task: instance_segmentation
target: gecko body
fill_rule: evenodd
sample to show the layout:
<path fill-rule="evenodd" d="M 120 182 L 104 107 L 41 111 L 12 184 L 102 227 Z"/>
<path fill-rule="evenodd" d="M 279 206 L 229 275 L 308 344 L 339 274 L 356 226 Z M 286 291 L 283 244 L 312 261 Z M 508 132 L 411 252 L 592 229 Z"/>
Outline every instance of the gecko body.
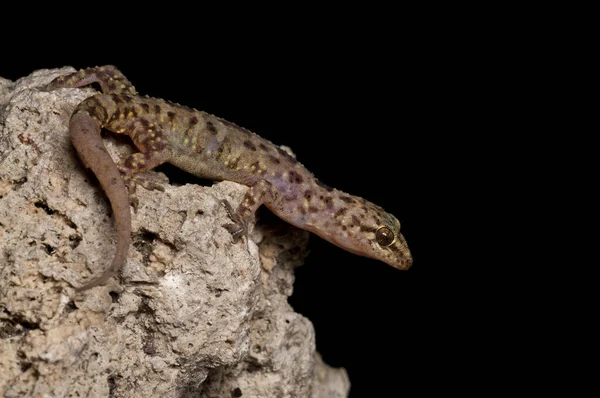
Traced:
<path fill-rule="evenodd" d="M 278 217 L 295 226 L 310 231 L 350 252 L 380 260 L 398 269 L 408 269 L 412 263 L 412 258 L 397 219 L 380 207 L 360 197 L 347 194 L 322 183 L 298 161 L 278 146 L 243 128 L 212 115 L 160 99 L 139 96 L 131 83 L 112 65 L 86 69 L 56 79 L 47 86 L 49 90 L 66 87 L 81 87 L 95 82 L 100 84 L 102 93 L 88 98 L 77 106 L 71 117 L 69 130 L 75 147 L 81 159 L 96 175 L 109 199 L 115 215 L 117 234 L 117 249 L 111 265 L 103 274 L 80 289 L 86 289 L 101 284 L 115 274 L 125 262 L 131 241 L 131 226 L 128 190 L 133 195 L 136 183 L 145 183 L 139 174 L 168 162 L 179 168 L 199 177 L 215 180 L 228 180 L 247 185 L 249 189 L 236 210 L 225 204 L 234 223 L 225 226 L 232 234 L 235 242 L 248 231 L 246 226 L 253 218 L 258 207 L 264 204 Z M 130 136 L 139 151 L 114 164 L 103 145 L 100 134 L 101 128 Z"/>

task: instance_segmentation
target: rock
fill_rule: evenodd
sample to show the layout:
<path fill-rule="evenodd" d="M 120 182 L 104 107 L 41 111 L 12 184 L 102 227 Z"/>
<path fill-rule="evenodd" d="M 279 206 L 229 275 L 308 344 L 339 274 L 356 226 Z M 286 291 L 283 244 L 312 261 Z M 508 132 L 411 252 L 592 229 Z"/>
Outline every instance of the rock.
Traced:
<path fill-rule="evenodd" d="M 39 89 L 57 76 L 74 71 L 70 68 L 37 71 L 15 82 L 0 78 L 0 392 L 1 396 L 178 397 L 346 397 L 350 386 L 345 370 L 328 368 L 316 353 L 314 330 L 309 320 L 294 312 L 286 300 L 293 290 L 293 269 L 303 261 L 308 234 L 281 222 L 273 226 L 257 226 L 247 242 L 234 244 L 228 231 L 221 226 L 231 221 L 220 201 L 226 199 L 236 206 L 248 188 L 232 182 L 222 182 L 209 187 L 193 184 L 178 186 L 167 183 L 162 173 L 153 173 L 165 191 L 138 189 L 139 207 L 133 215 L 133 243 L 121 280 L 78 294 L 74 290 L 109 265 L 115 246 L 115 232 L 110 207 L 94 176 L 80 164 L 69 140 L 68 123 L 71 112 L 78 103 L 95 92 L 91 89 L 63 89 L 47 92 Z M 127 140 L 107 133 L 105 142 L 113 158 L 123 157 L 132 150 Z"/>

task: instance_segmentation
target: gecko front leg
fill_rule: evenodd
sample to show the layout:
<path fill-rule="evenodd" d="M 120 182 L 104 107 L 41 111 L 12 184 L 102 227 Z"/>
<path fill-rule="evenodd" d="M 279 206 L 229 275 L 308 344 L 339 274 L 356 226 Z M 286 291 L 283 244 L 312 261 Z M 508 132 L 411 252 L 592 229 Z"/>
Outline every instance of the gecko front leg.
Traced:
<path fill-rule="evenodd" d="M 273 204 L 279 196 L 278 192 L 272 184 L 266 180 L 261 179 L 249 188 L 237 209 L 233 212 L 233 208 L 229 202 L 225 200 L 223 201 L 229 216 L 234 222 L 223 226 L 232 234 L 234 243 L 237 243 L 241 237 L 248 234 L 248 225 L 254 218 L 257 209 L 263 204 Z"/>

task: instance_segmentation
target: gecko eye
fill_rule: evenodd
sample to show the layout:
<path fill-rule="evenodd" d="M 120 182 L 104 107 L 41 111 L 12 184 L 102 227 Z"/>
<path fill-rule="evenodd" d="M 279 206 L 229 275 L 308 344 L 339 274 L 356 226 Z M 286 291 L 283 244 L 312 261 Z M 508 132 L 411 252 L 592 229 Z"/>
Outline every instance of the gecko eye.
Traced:
<path fill-rule="evenodd" d="M 375 237 L 378 244 L 383 247 L 386 247 L 390 245 L 394 242 L 395 238 L 393 231 L 389 228 L 384 226 L 379 228 L 376 232 L 376 237 Z"/>

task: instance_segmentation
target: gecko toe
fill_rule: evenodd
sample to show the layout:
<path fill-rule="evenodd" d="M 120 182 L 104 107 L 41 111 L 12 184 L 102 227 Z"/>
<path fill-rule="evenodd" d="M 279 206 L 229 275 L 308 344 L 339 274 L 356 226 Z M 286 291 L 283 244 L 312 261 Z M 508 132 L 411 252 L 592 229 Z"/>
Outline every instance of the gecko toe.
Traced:
<path fill-rule="evenodd" d="M 146 176 L 142 175 L 138 175 L 133 178 L 135 182 L 135 184 L 142 186 L 144 189 L 149 190 L 157 190 L 163 192 L 165 192 L 165 188 L 161 185 L 153 181 L 149 178 Z"/>
<path fill-rule="evenodd" d="M 137 215 L 137 212 L 139 204 L 139 200 L 135 194 L 131 195 L 129 195 L 129 199 L 131 204 L 134 209 L 134 211 Z"/>
<path fill-rule="evenodd" d="M 231 224 L 226 224 L 222 226 L 229 231 L 232 234 L 233 242 L 236 243 L 245 235 L 247 235 L 247 227 L 245 224 L 233 223 L 229 223 Z"/>

